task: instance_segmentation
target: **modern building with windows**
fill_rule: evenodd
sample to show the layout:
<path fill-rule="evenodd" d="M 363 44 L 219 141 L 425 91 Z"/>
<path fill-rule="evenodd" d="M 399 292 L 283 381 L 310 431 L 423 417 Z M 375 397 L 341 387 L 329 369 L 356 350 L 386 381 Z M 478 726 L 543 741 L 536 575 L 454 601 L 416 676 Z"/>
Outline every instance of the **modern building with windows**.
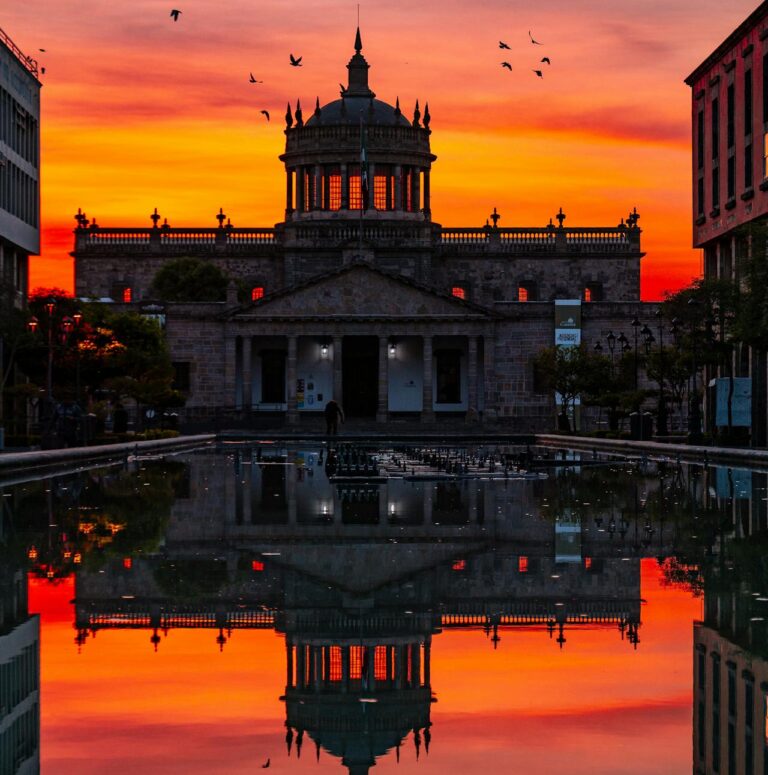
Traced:
<path fill-rule="evenodd" d="M 272 415 L 291 425 L 306 422 L 332 398 L 342 403 L 348 416 L 379 422 L 401 419 L 429 424 L 440 418 L 482 418 L 521 431 L 547 426 L 554 409 L 553 396 L 534 384 L 533 355 L 556 342 L 555 301 L 572 300 L 571 341 L 593 343 L 610 332 L 628 331 L 633 318 L 652 323 L 655 305 L 640 303 L 641 232 L 636 210 L 604 227 L 567 227 L 562 209 L 538 227 L 502 227 L 492 202 L 485 225 L 446 228 L 432 219 L 432 117 L 429 104 L 418 103 L 406 114 L 397 95 L 385 103 L 373 92 L 358 30 L 345 86 L 334 101 L 289 105 L 285 117 L 286 151 L 280 156 L 285 176 L 284 220 L 268 228 L 237 228 L 220 208 L 216 228 L 178 228 L 154 210 L 151 228 L 103 228 L 78 211 L 74 253 L 77 296 L 109 299 L 163 316 L 173 357 L 187 384 L 187 419 L 222 410 L 242 412 L 242 419 Z M 151 297 L 151 281 L 160 268 L 179 257 L 196 257 L 217 264 L 233 281 L 227 299 L 215 304 L 171 304 Z"/>
<path fill-rule="evenodd" d="M 23 53 L 5 32 L 0 28 L 0 290 L 3 304 L 11 304 L 19 307 L 24 306 L 28 290 L 28 255 L 39 253 L 40 246 L 39 197 L 40 166 L 40 87 L 37 62 Z"/>
<path fill-rule="evenodd" d="M 751 224 L 763 224 L 768 210 L 768 2 L 763 2 L 685 79 L 692 91 L 692 116 L 693 244 L 704 251 L 704 278 L 738 280 L 745 260 L 750 254 L 750 239 L 744 228 Z M 751 433 L 754 446 L 764 446 L 768 440 L 768 407 L 766 403 L 766 357 L 742 345 L 734 356 L 733 371 L 737 378 L 752 378 Z"/>

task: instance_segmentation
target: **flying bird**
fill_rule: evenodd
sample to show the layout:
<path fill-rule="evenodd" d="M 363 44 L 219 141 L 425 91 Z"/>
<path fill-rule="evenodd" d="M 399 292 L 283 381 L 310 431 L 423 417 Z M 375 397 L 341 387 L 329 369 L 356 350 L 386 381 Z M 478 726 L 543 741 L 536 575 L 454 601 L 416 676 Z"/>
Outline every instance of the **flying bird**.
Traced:
<path fill-rule="evenodd" d="M 541 70 L 533 70 L 533 71 L 539 78 L 543 78 L 543 74 Z"/>
<path fill-rule="evenodd" d="M 40 48 L 39 51 L 45 53 L 46 51 L 46 49 L 42 48 Z"/>
<path fill-rule="evenodd" d="M 296 67 L 302 66 L 301 61 L 303 57 L 301 56 L 297 58 L 294 57 L 292 53 L 288 56 L 290 56 L 290 65 Z"/>
<path fill-rule="evenodd" d="M 45 67 L 41 67 L 41 73 L 43 76 L 46 72 L 46 68 Z"/>
<path fill-rule="evenodd" d="M 510 49 L 510 46 L 504 42 L 503 41 L 499 41 L 499 48 L 502 49 Z"/>
<path fill-rule="evenodd" d="M 510 63 L 505 61 L 501 63 L 501 66 L 510 70 L 510 71 L 513 69 Z"/>
<path fill-rule="evenodd" d="M 261 110 L 260 113 L 266 116 L 267 121 L 270 121 L 270 115 L 268 111 L 266 110 Z"/>
<path fill-rule="evenodd" d="M 176 23 L 178 21 L 178 17 L 183 12 L 177 9 L 173 9 L 170 13 L 170 17 L 172 17 Z"/>
<path fill-rule="evenodd" d="M 258 80 L 254 78 L 253 73 L 249 73 L 250 77 L 249 82 L 251 83 L 255 83 L 260 84 L 264 82 L 262 80 Z"/>
<path fill-rule="evenodd" d="M 549 57 L 545 57 L 541 59 L 542 64 L 543 63 L 547 63 L 545 64 L 551 65 L 551 62 Z"/>
<path fill-rule="evenodd" d="M 270 759 L 268 758 L 264 764 L 261 767 L 265 769 L 270 767 Z"/>
<path fill-rule="evenodd" d="M 529 31 L 529 36 L 532 43 L 532 44 L 537 45 L 543 45 L 543 44 L 535 40 L 532 35 L 530 29 Z"/>

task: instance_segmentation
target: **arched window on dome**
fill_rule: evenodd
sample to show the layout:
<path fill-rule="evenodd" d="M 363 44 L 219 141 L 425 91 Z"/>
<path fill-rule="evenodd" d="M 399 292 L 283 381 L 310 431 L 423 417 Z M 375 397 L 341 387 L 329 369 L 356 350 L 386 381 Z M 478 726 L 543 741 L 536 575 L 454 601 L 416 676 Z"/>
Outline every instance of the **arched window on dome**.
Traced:
<path fill-rule="evenodd" d="M 349 210 L 360 210 L 362 207 L 362 196 L 360 178 L 360 169 L 359 165 L 351 165 L 349 173 Z"/>
<path fill-rule="evenodd" d="M 265 293 L 265 290 L 263 286 L 254 286 L 251 290 L 251 301 L 257 301 L 263 298 Z"/>
<path fill-rule="evenodd" d="M 459 285 L 453 285 L 451 289 L 451 295 L 459 299 L 463 300 L 467 300 L 467 291 L 465 286 Z"/>
<path fill-rule="evenodd" d="M 332 166 L 326 170 L 325 179 L 326 183 L 325 200 L 325 208 L 329 210 L 339 210 L 341 206 L 342 193 L 341 172 L 339 166 Z"/>

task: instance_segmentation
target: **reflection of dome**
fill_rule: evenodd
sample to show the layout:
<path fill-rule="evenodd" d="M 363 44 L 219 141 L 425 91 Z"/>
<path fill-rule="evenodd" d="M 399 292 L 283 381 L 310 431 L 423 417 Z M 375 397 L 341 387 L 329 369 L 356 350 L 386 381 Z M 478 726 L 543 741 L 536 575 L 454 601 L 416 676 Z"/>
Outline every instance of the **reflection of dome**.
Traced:
<path fill-rule="evenodd" d="M 317 632 L 307 641 L 287 638 L 288 678 L 285 695 L 287 736 L 289 755 L 295 734 L 297 755 L 300 755 L 305 734 L 314 741 L 318 757 L 321 748 L 342 761 L 352 775 L 363 775 L 376 764 L 376 759 L 396 748 L 398 752 L 404 739 L 412 732 L 417 756 L 423 739 L 427 752 L 430 736 L 430 711 L 432 699 L 430 681 L 430 634 L 414 638 L 386 637 L 351 641 L 345 638 L 327 638 Z"/>
<path fill-rule="evenodd" d="M 342 764 L 354 775 L 365 773 L 375 765 L 377 759 L 400 746 L 409 733 L 414 732 L 417 749 L 421 742 L 421 730 L 428 740 L 430 700 L 429 694 L 423 690 L 415 692 L 405 692 L 410 696 L 379 697 L 375 703 L 361 702 L 359 695 L 330 696 L 294 698 L 287 703 L 288 723 L 300 721 L 304 726 L 296 725 L 313 740 L 318 748 L 341 760 Z"/>
<path fill-rule="evenodd" d="M 359 124 L 361 116 L 367 125 L 398 126 L 410 127 L 410 123 L 402 114 L 398 108 L 380 100 L 364 96 L 353 96 L 335 100 L 321 107 L 319 119 L 315 114 L 304 124 L 308 127 L 319 125 Z"/>

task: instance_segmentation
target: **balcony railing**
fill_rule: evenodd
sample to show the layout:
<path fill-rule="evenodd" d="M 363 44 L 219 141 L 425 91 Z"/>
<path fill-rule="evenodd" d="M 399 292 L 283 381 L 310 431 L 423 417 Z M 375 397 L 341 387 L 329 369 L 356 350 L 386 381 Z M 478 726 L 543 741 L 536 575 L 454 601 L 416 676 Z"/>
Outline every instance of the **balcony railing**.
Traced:
<path fill-rule="evenodd" d="M 30 56 L 25 55 L 8 35 L 0 27 L 0 41 L 5 44 L 23 67 L 27 70 L 36 78 L 38 77 L 38 62 Z"/>

